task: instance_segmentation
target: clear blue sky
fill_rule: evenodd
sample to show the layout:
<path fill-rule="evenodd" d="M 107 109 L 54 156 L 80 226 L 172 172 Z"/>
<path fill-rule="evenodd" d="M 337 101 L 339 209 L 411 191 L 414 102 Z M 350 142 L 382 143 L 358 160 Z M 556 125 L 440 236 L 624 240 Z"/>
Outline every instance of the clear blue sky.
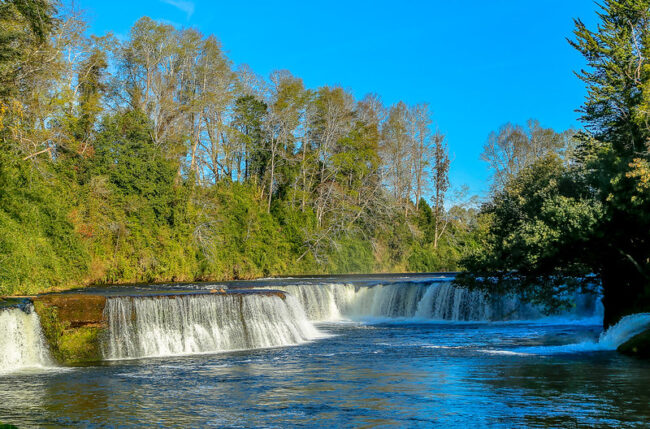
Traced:
<path fill-rule="evenodd" d="M 596 4 L 590 0 L 558 0 L 378 1 L 333 0 L 318 2 L 305 1 L 115 0 L 78 0 L 74 3 L 87 13 L 93 34 L 103 34 L 109 31 L 124 37 L 135 20 L 144 15 L 183 27 L 194 27 L 206 34 L 215 34 L 235 64 L 247 63 L 259 74 L 267 76 L 274 69 L 285 69 L 302 78 L 308 87 L 339 84 L 359 97 L 371 92 L 379 94 L 387 105 L 403 100 L 407 103 L 429 102 L 437 127 L 447 135 L 452 161 L 451 174 L 452 186 L 467 184 L 473 193 L 485 194 L 489 173 L 478 157 L 489 132 L 508 121 L 522 123 L 529 118 L 538 118 L 543 125 L 560 130 L 580 126 L 575 110 L 584 100 L 585 88 L 572 72 L 584 66 L 581 56 L 568 45 L 566 38 L 572 36 L 573 19 L 578 17 L 592 27 L 596 22 Z"/>

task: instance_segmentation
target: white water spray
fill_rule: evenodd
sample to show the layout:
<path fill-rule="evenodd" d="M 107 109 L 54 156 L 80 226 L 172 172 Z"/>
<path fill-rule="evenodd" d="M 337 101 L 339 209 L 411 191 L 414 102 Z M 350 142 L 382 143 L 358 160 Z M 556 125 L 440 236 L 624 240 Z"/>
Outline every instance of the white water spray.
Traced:
<path fill-rule="evenodd" d="M 170 297 L 137 297 L 109 298 L 104 312 L 109 323 L 108 336 L 103 352 L 106 359 L 122 359 L 159 356 L 181 355 L 284 346 L 300 344 L 320 336 L 319 332 L 307 318 L 298 301 L 292 297 L 266 296 L 254 294 L 239 294 L 235 295 L 193 295 Z"/>
<path fill-rule="evenodd" d="M 17 308 L 9 308 L 0 310 L 0 372 L 11 372 L 26 369 L 52 366 L 52 362 L 49 356 L 49 352 L 42 334 L 39 318 L 30 305 L 24 310 Z"/>
<path fill-rule="evenodd" d="M 638 313 L 623 317 L 616 325 L 612 326 L 606 331 L 602 333 L 599 339 L 598 344 L 605 349 L 614 350 L 627 341 L 646 330 L 650 329 L 650 313 Z"/>
<path fill-rule="evenodd" d="M 650 313 L 639 313 L 623 317 L 618 323 L 602 333 L 597 341 L 585 341 L 577 343 L 555 346 L 547 346 L 525 347 L 515 349 L 514 352 L 518 354 L 547 355 L 602 351 L 613 351 L 632 338 L 650 328 Z"/>

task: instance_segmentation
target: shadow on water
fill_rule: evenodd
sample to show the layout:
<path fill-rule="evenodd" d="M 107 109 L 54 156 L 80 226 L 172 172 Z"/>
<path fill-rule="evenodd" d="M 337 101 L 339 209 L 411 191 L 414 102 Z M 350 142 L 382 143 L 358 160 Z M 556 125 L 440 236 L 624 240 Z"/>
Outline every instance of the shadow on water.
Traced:
<path fill-rule="evenodd" d="M 535 358 L 532 363 L 525 358 L 517 357 L 487 368 L 483 367 L 474 374 L 499 397 L 504 398 L 503 406 L 519 412 L 526 425 L 544 427 L 551 426 L 580 427 L 639 425 L 641 421 L 647 423 L 650 413 L 650 362 L 622 356 L 610 351 Z M 521 395 L 510 395 L 515 390 Z"/>

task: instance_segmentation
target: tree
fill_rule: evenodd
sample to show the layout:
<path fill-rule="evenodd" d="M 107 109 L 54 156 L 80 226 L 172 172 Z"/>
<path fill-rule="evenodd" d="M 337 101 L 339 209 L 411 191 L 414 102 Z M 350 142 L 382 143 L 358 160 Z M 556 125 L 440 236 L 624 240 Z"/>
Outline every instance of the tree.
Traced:
<path fill-rule="evenodd" d="M 222 178 L 232 179 L 236 169 L 238 179 L 241 175 L 241 158 L 244 150 L 241 146 L 241 141 L 233 137 L 229 121 L 232 114 L 232 104 L 236 97 L 235 89 L 236 77 L 232 70 L 230 61 L 226 58 L 221 49 L 221 45 L 214 36 L 210 36 L 200 44 L 200 50 L 196 68 L 197 84 L 191 90 L 195 95 L 195 109 L 198 122 L 194 135 L 195 145 L 199 145 L 203 149 L 202 160 L 194 160 L 195 171 L 199 170 L 199 164 L 210 172 L 211 179 L 215 182 Z M 199 155 L 195 154 L 193 158 Z"/>
<path fill-rule="evenodd" d="M 449 188 L 449 171 L 450 163 L 448 155 L 448 151 L 444 136 L 438 133 L 434 137 L 434 141 L 432 150 L 433 154 L 431 177 L 431 181 L 433 185 L 432 206 L 434 217 L 435 226 L 434 235 L 434 248 L 437 248 L 439 240 L 444 233 L 448 224 L 448 220 L 445 205 L 447 192 Z"/>
<path fill-rule="evenodd" d="M 602 208 L 592 197 L 586 187 L 577 182 L 571 172 L 565 168 L 557 155 L 552 154 L 525 168 L 493 196 L 492 200 L 482 207 L 482 215 L 489 220 L 489 227 L 480 246 L 463 259 L 462 263 L 468 271 L 458 279 L 466 285 L 484 288 L 494 293 L 515 293 L 523 298 L 545 306 L 551 311 L 571 303 L 571 291 L 582 286 L 586 290 L 593 281 L 586 278 L 591 272 L 592 262 L 589 255 L 594 255 L 591 236 L 601 217 Z M 581 278 L 589 281 L 579 282 Z"/>
<path fill-rule="evenodd" d="M 586 84 L 589 93 L 582 109 L 582 120 L 590 134 L 585 136 L 578 150 L 589 186 L 596 190 L 596 199 L 605 207 L 601 222 L 593 233 L 597 245 L 602 246 L 598 262 L 598 270 L 603 282 L 606 322 L 615 322 L 622 316 L 631 312 L 643 311 L 650 308 L 650 239 L 644 232 L 650 230 L 650 195 L 644 185 L 643 165 L 649 160 L 650 125 L 650 1 L 608 0 L 603 3 L 600 24 L 597 31 L 590 31 L 580 20 L 576 21 L 575 40 L 571 43 L 587 60 L 589 68 L 578 74 Z"/>
<path fill-rule="evenodd" d="M 292 154 L 294 149 L 295 133 L 304 115 L 304 109 L 307 95 L 302 80 L 293 76 L 287 71 L 276 71 L 271 76 L 272 90 L 271 101 L 265 123 L 266 132 L 269 137 L 270 162 L 267 197 L 267 212 L 270 212 L 273 194 L 276 183 L 276 168 L 279 156 Z"/>
<path fill-rule="evenodd" d="M 269 158 L 269 152 L 267 146 L 268 140 L 264 132 L 263 126 L 265 117 L 267 113 L 267 105 L 250 94 L 237 99 L 234 108 L 232 126 L 235 131 L 235 138 L 240 141 L 240 145 L 245 155 L 244 164 L 244 180 L 252 180 L 257 184 L 261 184 L 264 178 Z"/>
<path fill-rule="evenodd" d="M 497 190 L 503 188 L 509 180 L 516 176 L 521 170 L 552 153 L 561 153 L 570 155 L 571 141 L 574 132 L 570 130 L 562 133 L 556 133 L 553 129 L 541 127 L 539 121 L 531 119 L 524 126 L 508 123 L 500 127 L 497 131 L 490 134 L 481 154 L 481 159 L 487 163 L 492 171 L 493 188 Z"/>
<path fill-rule="evenodd" d="M 410 110 L 411 133 L 413 141 L 411 151 L 413 152 L 411 157 L 414 183 L 413 184 L 415 206 L 415 210 L 418 210 L 420 201 L 424 192 L 427 190 L 428 184 L 426 174 L 430 164 L 429 158 L 431 154 L 431 143 L 432 137 L 430 127 L 432 122 L 431 115 L 428 104 L 424 103 L 412 107 Z M 437 135 L 434 140 L 438 138 Z"/>
<path fill-rule="evenodd" d="M 318 224 L 322 225 L 326 211 L 336 210 L 336 205 L 332 204 L 332 200 L 338 198 L 336 177 L 340 171 L 340 165 L 336 162 L 335 157 L 345 151 L 341 144 L 342 139 L 348 136 L 354 123 L 354 98 L 341 88 L 322 87 L 318 92 L 312 104 L 312 112 L 310 116 L 309 131 L 310 147 L 318 167 L 315 172 L 307 173 L 306 164 L 303 168 L 303 182 L 307 192 L 313 180 L 313 176 L 316 176 L 316 188 L 315 207 Z M 306 156 L 307 146 L 303 145 L 303 165 L 307 160 Z M 309 184 L 305 183 L 307 174 L 309 177 Z"/>
<path fill-rule="evenodd" d="M 382 127 L 381 153 L 385 167 L 385 176 L 387 185 L 391 192 L 393 197 L 401 207 L 406 217 L 408 210 L 410 199 L 412 181 L 411 159 L 412 151 L 410 150 L 412 142 L 409 132 L 408 106 L 404 103 L 400 102 L 390 108 L 387 118 Z"/>

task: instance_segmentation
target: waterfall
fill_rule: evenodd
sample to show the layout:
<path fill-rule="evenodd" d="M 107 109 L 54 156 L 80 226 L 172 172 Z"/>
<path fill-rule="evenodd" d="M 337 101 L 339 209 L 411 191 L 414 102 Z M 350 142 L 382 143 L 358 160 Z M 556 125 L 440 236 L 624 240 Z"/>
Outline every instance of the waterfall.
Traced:
<path fill-rule="evenodd" d="M 52 365 L 47 346 L 42 333 L 39 319 L 31 304 L 22 308 L 12 308 L 0 309 L 0 372 L 10 372 L 23 369 L 48 367 Z"/>
<path fill-rule="evenodd" d="M 598 344 L 604 348 L 614 350 L 627 341 L 646 330 L 650 329 L 650 313 L 638 313 L 623 317 L 616 325 L 612 326 L 606 331 L 602 333 L 599 339 Z"/>
<path fill-rule="evenodd" d="M 545 316 L 540 310 L 511 296 L 494 298 L 488 298 L 482 293 L 455 286 L 449 281 L 430 281 L 364 285 L 342 284 L 312 284 L 281 286 L 275 287 L 297 298 L 302 305 L 310 319 L 316 321 L 334 321 L 346 318 L 354 319 L 373 318 L 396 318 L 426 320 L 469 321 L 497 321 L 538 319 Z M 575 296 L 576 308 L 563 315 L 569 317 L 586 317 L 597 316 L 599 311 L 595 296 L 580 296 Z"/>
<path fill-rule="evenodd" d="M 598 341 L 593 340 L 554 346 L 543 346 L 521 347 L 512 350 L 504 351 L 508 353 L 543 355 L 568 354 L 586 352 L 609 351 L 615 350 L 621 345 L 646 330 L 650 329 L 650 313 L 638 313 L 623 317 L 618 323 L 600 334 Z"/>
<path fill-rule="evenodd" d="M 105 310 L 105 315 L 109 325 L 103 353 L 106 359 L 120 359 L 205 353 L 294 345 L 319 337 L 320 333 L 307 318 L 298 301 L 289 295 L 284 298 L 274 295 L 266 296 L 255 294 L 233 294 L 229 295 L 191 295 L 168 297 L 128 297 L 108 298 Z"/>
<path fill-rule="evenodd" d="M 334 321 L 342 319 L 341 307 L 345 308 L 347 303 L 351 302 L 354 298 L 355 292 L 355 286 L 347 284 L 330 284 L 329 283 L 314 285 L 300 285 L 274 286 L 274 289 L 283 291 L 297 299 L 311 321 Z"/>

